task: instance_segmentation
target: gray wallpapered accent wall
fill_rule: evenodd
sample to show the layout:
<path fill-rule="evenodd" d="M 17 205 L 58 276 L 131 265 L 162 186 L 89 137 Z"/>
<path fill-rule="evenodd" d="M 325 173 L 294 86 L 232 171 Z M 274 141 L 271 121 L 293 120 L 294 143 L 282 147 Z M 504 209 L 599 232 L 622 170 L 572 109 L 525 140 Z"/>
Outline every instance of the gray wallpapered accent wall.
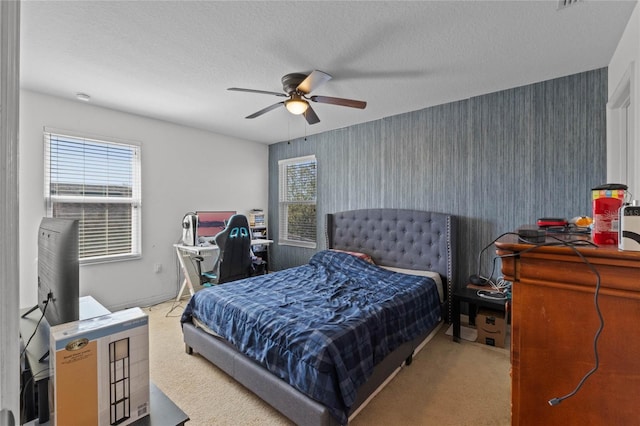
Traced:
<path fill-rule="evenodd" d="M 538 217 L 571 217 L 591 214 L 590 188 L 606 182 L 606 125 L 607 69 L 604 68 L 442 105 L 290 141 L 269 145 L 269 233 L 276 242 L 271 248 L 271 269 L 278 270 L 306 263 L 313 253 L 325 248 L 324 219 L 326 213 L 374 207 L 419 209 L 459 215 L 458 274 L 460 288 L 469 275 L 476 272 L 478 253 L 501 233 L 516 230 L 521 224 L 534 224 Z M 278 245 L 278 160 L 312 154 L 316 154 L 318 166 L 318 246 L 316 250 Z M 494 251 L 491 247 L 482 257 L 482 273 L 490 273 Z M 501 270 L 497 262 L 496 275 Z"/>

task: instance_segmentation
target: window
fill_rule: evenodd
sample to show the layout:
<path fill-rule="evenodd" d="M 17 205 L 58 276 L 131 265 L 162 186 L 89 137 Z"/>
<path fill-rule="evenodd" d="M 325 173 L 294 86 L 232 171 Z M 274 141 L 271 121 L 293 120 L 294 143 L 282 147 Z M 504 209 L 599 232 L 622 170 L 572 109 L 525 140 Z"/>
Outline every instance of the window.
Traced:
<path fill-rule="evenodd" d="M 140 178 L 140 146 L 129 143 L 106 141 L 66 135 L 50 132 L 45 129 L 45 195 L 48 217 L 79 219 L 79 256 L 82 263 L 137 257 L 141 255 L 140 246 L 141 189 Z"/>
<path fill-rule="evenodd" d="M 317 165 L 315 156 L 308 156 L 279 161 L 279 244 L 312 248 L 316 248 L 316 189 Z"/>

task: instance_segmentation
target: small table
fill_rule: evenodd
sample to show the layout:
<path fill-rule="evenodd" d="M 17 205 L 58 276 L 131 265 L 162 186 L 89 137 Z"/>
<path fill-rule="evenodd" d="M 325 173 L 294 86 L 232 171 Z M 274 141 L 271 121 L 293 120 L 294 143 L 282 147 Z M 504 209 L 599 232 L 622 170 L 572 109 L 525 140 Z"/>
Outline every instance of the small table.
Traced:
<path fill-rule="evenodd" d="M 199 275 L 192 261 L 192 256 L 218 256 L 219 252 L 219 248 L 215 245 L 202 245 L 190 246 L 182 244 L 174 244 L 173 247 L 175 248 L 177 257 L 184 276 L 180 289 L 175 300 L 177 303 L 181 299 L 185 289 L 188 289 L 191 296 L 195 293 L 194 283 L 200 283 Z M 263 239 L 252 239 L 250 243 L 252 247 L 258 245 L 269 245 L 273 243 L 273 240 Z"/>
<path fill-rule="evenodd" d="M 149 415 L 135 421 L 132 425 L 139 426 L 168 425 L 182 426 L 190 420 L 188 415 L 183 411 L 165 394 L 152 382 L 150 382 L 150 407 L 151 411 Z"/>
<path fill-rule="evenodd" d="M 461 302 L 465 302 L 469 304 L 469 325 L 475 325 L 475 319 L 478 309 L 482 307 L 507 313 L 507 303 L 508 299 L 493 299 L 482 297 L 477 294 L 478 289 L 472 288 L 465 288 L 454 291 L 452 303 L 453 331 L 453 341 L 458 342 L 460 341 L 460 308 Z"/>

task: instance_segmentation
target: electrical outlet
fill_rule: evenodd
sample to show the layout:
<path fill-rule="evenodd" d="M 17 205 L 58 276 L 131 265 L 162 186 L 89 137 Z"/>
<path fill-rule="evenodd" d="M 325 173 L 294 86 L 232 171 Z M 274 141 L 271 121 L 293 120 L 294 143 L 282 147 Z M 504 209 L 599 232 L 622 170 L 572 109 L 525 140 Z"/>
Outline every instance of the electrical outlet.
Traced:
<path fill-rule="evenodd" d="M 154 272 L 156 273 L 160 273 L 162 270 L 162 265 L 161 263 L 158 263 L 154 264 Z"/>

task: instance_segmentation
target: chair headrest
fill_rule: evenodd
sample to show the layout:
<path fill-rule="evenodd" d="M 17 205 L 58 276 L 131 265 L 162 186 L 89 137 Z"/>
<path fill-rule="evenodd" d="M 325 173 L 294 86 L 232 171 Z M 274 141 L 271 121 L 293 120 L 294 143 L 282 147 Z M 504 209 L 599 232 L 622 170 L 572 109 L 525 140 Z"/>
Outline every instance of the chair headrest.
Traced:
<path fill-rule="evenodd" d="M 238 214 L 231 216 L 231 217 L 228 222 L 227 227 L 227 228 L 240 227 L 244 227 L 248 228 L 248 220 L 246 216 L 239 214 Z"/>
<path fill-rule="evenodd" d="M 232 216 L 229 220 L 227 225 L 225 229 L 218 234 L 215 238 L 217 244 L 219 240 L 222 240 L 240 238 L 250 238 L 250 233 L 249 229 L 248 220 L 246 216 L 238 214 Z"/>

